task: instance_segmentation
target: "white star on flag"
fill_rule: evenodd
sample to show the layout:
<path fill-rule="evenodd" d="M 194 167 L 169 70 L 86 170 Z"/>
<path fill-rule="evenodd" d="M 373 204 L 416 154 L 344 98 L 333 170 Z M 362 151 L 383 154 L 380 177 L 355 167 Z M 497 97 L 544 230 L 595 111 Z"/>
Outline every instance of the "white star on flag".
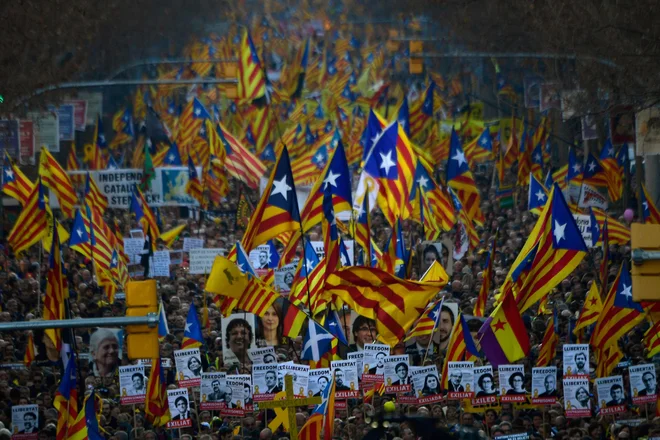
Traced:
<path fill-rule="evenodd" d="M 5 169 L 5 173 L 8 179 L 9 180 L 13 180 L 14 176 L 14 174 L 12 170 L 10 169 Z"/>
<path fill-rule="evenodd" d="M 579 173 L 581 171 L 581 167 L 578 163 L 574 164 L 572 168 L 574 172 L 575 173 Z"/>
<path fill-rule="evenodd" d="M 555 221 L 553 235 L 554 235 L 556 243 L 559 244 L 562 239 L 565 239 L 565 229 L 567 225 L 567 223 L 561 224 L 556 220 Z"/>
<path fill-rule="evenodd" d="M 286 183 L 286 175 L 282 177 L 281 181 L 274 180 L 273 185 L 273 189 L 271 192 L 271 197 L 276 195 L 281 194 L 285 200 L 289 200 L 287 198 L 287 193 L 293 189 Z"/>
<path fill-rule="evenodd" d="M 535 194 L 539 202 L 545 200 L 546 195 L 539 189 L 537 193 Z"/>
<path fill-rule="evenodd" d="M 457 161 L 458 163 L 459 168 L 460 166 L 461 168 L 462 164 L 467 163 L 465 156 L 463 152 L 457 152 L 455 156 L 450 159 Z"/>
<path fill-rule="evenodd" d="M 79 227 L 76 231 L 80 238 L 82 238 L 83 232 Z"/>
<path fill-rule="evenodd" d="M 185 327 L 184 333 L 185 332 L 189 332 L 192 325 L 192 323 L 188 322 L 186 322 Z"/>
<path fill-rule="evenodd" d="M 395 166 L 395 164 L 392 160 L 392 150 L 391 150 L 385 154 L 379 153 L 379 154 L 381 158 L 381 163 L 380 168 L 385 170 L 385 174 L 389 174 L 390 169 Z"/>
<path fill-rule="evenodd" d="M 200 108 L 196 108 L 194 111 L 195 115 L 198 116 L 201 114 L 201 110 Z"/>
<path fill-rule="evenodd" d="M 624 283 L 620 294 L 628 298 L 632 298 L 631 286 L 626 286 Z"/>
<path fill-rule="evenodd" d="M 337 179 L 342 175 L 340 174 L 335 174 L 330 170 L 329 170 L 325 180 L 323 181 L 325 185 L 324 184 L 324 189 L 329 185 L 327 184 L 333 185 L 331 186 L 337 187 Z"/>
<path fill-rule="evenodd" d="M 596 167 L 596 163 L 592 161 L 588 165 L 589 171 L 592 172 L 594 171 Z"/>
<path fill-rule="evenodd" d="M 428 182 L 428 180 L 425 176 L 421 176 L 417 181 L 417 182 L 420 187 L 425 189 Z"/>

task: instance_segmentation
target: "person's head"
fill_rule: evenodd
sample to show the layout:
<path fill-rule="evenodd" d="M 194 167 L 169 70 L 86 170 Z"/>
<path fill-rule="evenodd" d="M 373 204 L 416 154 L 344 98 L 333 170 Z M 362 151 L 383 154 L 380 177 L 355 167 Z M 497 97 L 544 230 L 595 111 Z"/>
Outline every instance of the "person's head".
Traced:
<path fill-rule="evenodd" d="M 115 332 L 109 329 L 100 328 L 93 333 L 90 339 L 90 348 L 93 360 L 101 376 L 106 376 L 112 374 L 119 364 L 119 343 Z"/>
<path fill-rule="evenodd" d="M 585 387 L 579 387 L 576 391 L 576 392 L 575 396 L 577 401 L 582 402 L 587 402 L 589 398 L 589 394 Z"/>
<path fill-rule="evenodd" d="M 438 321 L 437 329 L 441 342 L 448 341 L 454 324 L 454 315 L 451 309 L 445 305 L 443 305 L 441 311 L 440 317 Z"/>
<path fill-rule="evenodd" d="M 251 387 L 249 383 L 244 383 L 244 401 L 247 403 L 251 397 Z"/>
<path fill-rule="evenodd" d="M 510 387 L 516 391 L 521 391 L 523 390 L 524 378 L 523 374 L 519 372 L 515 372 L 509 376 L 509 380 L 508 380 Z"/>
<path fill-rule="evenodd" d="M 424 388 L 431 390 L 438 390 L 438 386 L 439 384 L 437 376 L 433 374 L 427 374 L 425 378 L 424 384 Z"/>
<path fill-rule="evenodd" d="M 325 376 L 320 376 L 317 380 L 317 382 L 319 386 L 319 391 L 324 391 L 329 382 L 329 379 Z"/>
<path fill-rule="evenodd" d="M 180 413 L 184 413 L 187 411 L 188 407 L 188 401 L 185 397 L 181 396 L 180 396 L 175 399 L 175 408 L 176 406 L 178 412 Z"/>
<path fill-rule="evenodd" d="M 262 320 L 263 328 L 265 332 L 272 331 L 277 331 L 279 325 L 280 319 L 278 314 L 275 308 L 271 305 L 264 313 Z"/>
<path fill-rule="evenodd" d="M 376 338 L 377 333 L 375 321 L 371 319 L 361 316 L 357 316 L 353 322 L 352 327 L 352 331 L 356 345 L 362 348 L 365 344 L 372 343 Z"/>
<path fill-rule="evenodd" d="M 266 354 L 263 359 L 264 363 L 267 364 L 276 363 L 276 359 L 274 355 L 269 353 L 270 354 Z"/>
<path fill-rule="evenodd" d="M 229 403 L 230 402 L 231 402 L 233 396 L 233 392 L 232 388 L 228 387 L 225 390 L 225 402 Z"/>
<path fill-rule="evenodd" d="M 440 253 L 434 245 L 430 244 L 424 248 L 423 257 L 424 255 L 424 267 L 428 268 L 432 265 L 434 261 L 441 262 Z"/>
<path fill-rule="evenodd" d="M 188 359 L 187 366 L 190 371 L 196 372 L 200 370 L 202 366 L 202 365 L 199 359 L 196 356 L 192 356 Z"/>
<path fill-rule="evenodd" d="M 226 347 L 236 354 L 245 352 L 252 343 L 253 337 L 253 332 L 251 327 L 247 320 L 240 318 L 235 318 L 227 325 L 226 332 Z"/>
<path fill-rule="evenodd" d="M 144 378 L 142 374 L 138 372 L 133 374 L 131 378 L 133 385 L 135 389 L 141 389 L 143 386 L 144 382 Z"/>
<path fill-rule="evenodd" d="M 376 355 L 377 366 L 378 368 L 382 368 L 384 365 L 384 360 L 386 356 L 385 352 L 378 352 Z"/>
<path fill-rule="evenodd" d="M 213 380 L 212 383 L 212 388 L 215 393 L 220 393 L 221 389 L 220 381 L 218 380 Z"/>
<path fill-rule="evenodd" d="M 473 414 L 466 412 L 462 414 L 461 423 L 463 426 L 467 426 L 469 427 L 473 426 L 474 422 L 474 418 Z"/>
<path fill-rule="evenodd" d="M 461 383 L 462 377 L 462 371 L 454 369 L 450 372 L 450 380 L 453 384 L 458 385 Z"/>
<path fill-rule="evenodd" d="M 618 401 L 623 399 L 623 390 L 622 386 L 618 384 L 615 384 L 611 386 L 610 391 L 610 395 L 613 400 Z"/>
<path fill-rule="evenodd" d="M 343 385 L 345 375 L 342 369 L 337 369 L 334 374 L 335 374 L 335 380 L 337 385 Z"/>
<path fill-rule="evenodd" d="M 478 380 L 478 385 L 480 389 L 486 392 L 492 392 L 493 386 L 493 375 L 489 373 L 488 373 L 481 375 Z"/>
<path fill-rule="evenodd" d="M 269 262 L 268 253 L 265 251 L 260 251 L 259 256 L 259 263 L 261 267 L 267 267 L 267 266 Z"/>
<path fill-rule="evenodd" d="M 556 379 L 554 375 L 550 374 L 544 378 L 544 386 L 546 391 L 549 392 L 555 389 L 556 385 Z"/>
<path fill-rule="evenodd" d="M 580 352 L 575 355 L 575 363 L 578 369 L 583 369 L 586 364 L 587 360 L 586 354 L 584 353 Z"/>
<path fill-rule="evenodd" d="M 284 282 L 288 287 L 292 286 L 294 279 L 294 274 L 291 272 L 286 272 L 284 276 Z"/>
<path fill-rule="evenodd" d="M 399 362 L 395 367 L 395 372 L 397 376 L 401 379 L 405 379 L 407 377 L 408 373 L 408 365 L 404 362 Z"/>
<path fill-rule="evenodd" d="M 31 412 L 25 412 L 23 416 L 24 428 L 25 430 L 29 430 L 35 428 L 36 428 L 36 423 L 37 417 L 35 413 Z"/>
<path fill-rule="evenodd" d="M 265 378 L 266 384 L 268 388 L 272 388 L 276 386 L 277 378 L 277 374 L 275 370 L 270 370 L 266 372 Z"/>
<path fill-rule="evenodd" d="M 656 377 L 652 372 L 648 371 L 642 375 L 642 380 L 646 389 L 655 392 L 655 391 L 657 387 L 656 381 Z"/>

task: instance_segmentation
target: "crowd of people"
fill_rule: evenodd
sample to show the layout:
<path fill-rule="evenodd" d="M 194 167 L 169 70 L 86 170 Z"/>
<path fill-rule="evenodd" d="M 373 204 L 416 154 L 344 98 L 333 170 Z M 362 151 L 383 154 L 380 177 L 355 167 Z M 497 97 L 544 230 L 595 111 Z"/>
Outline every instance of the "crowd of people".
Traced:
<path fill-rule="evenodd" d="M 655 403 L 635 406 L 624 387 L 614 388 L 606 406 L 624 405 L 625 411 L 609 416 L 597 410 L 594 386 L 578 388 L 575 399 L 589 409 L 589 417 L 567 418 L 559 377 L 549 376 L 545 381 L 546 393 L 560 394 L 557 404 L 533 405 L 530 401 L 476 405 L 468 399 L 445 398 L 427 405 L 402 403 L 399 395 L 387 394 L 345 399 L 336 409 L 333 437 L 342 440 L 359 440 L 386 437 L 391 440 L 413 440 L 417 438 L 491 438 L 524 433 L 530 439 L 585 440 L 660 438 L 660 422 Z M 487 221 L 477 229 L 480 244 L 458 259 L 451 258 L 456 231 L 444 232 L 434 244 L 426 241 L 421 226 L 412 220 L 403 221 L 406 248 L 414 249 L 409 277 L 419 279 L 436 260 L 449 272 L 449 282 L 436 298 L 445 297 L 433 334 L 417 336 L 391 347 L 391 355 L 409 355 L 409 363 L 398 363 L 394 369 L 399 378 L 388 385 L 409 384 L 409 367 L 436 366 L 441 373 L 452 331 L 460 310 L 474 338 L 484 321 L 471 316 L 482 284 L 491 240 L 497 240 L 496 252 L 492 257 L 492 290 L 486 305 L 486 317 L 494 308 L 494 299 L 537 220 L 528 210 L 524 190 L 518 189 L 513 206 L 503 207 L 492 182 L 494 163 L 487 163 L 474 175 L 481 194 L 481 209 Z M 199 387 L 190 386 L 188 396 L 174 399 L 173 420 L 191 418 L 192 427 L 179 428 L 155 427 L 146 420 L 144 403 L 122 404 L 118 367 L 137 363 L 128 359 L 122 332 L 103 328 L 75 329 L 67 340 L 75 354 L 79 394 L 94 389 L 103 402 L 99 422 L 102 435 L 109 440 L 163 440 L 170 437 L 191 440 L 279 440 L 290 436 L 282 427 L 269 427 L 273 412 L 254 410 L 241 417 L 224 416 L 218 410 L 201 410 Z M 282 337 L 284 316 L 278 302 L 253 323 L 237 319 L 222 328 L 223 316 L 213 296 L 204 291 L 206 276 L 189 274 L 187 253 L 181 263 L 170 266 L 170 277 L 157 277 L 158 292 L 170 332 L 159 342 L 167 388 L 178 389 L 178 378 L 174 353 L 182 347 L 189 309 L 193 304 L 199 313 L 208 308 L 208 324 L 202 329 L 203 343 L 199 358 L 188 357 L 187 368 L 192 379 L 202 372 L 226 372 L 230 374 L 253 374 L 247 347 L 274 347 L 274 354 L 264 356 L 263 362 L 306 364 L 302 359 L 303 335 L 293 338 Z M 0 396 L 0 440 L 37 431 L 39 440 L 55 440 L 58 418 L 53 401 L 65 369 L 61 354 L 43 331 L 28 332 L 5 330 L 0 333 Z M 529 395 L 532 374 L 549 318 L 554 312 L 559 339 L 554 365 L 562 372 L 562 346 L 577 341 L 572 329 L 596 275 L 592 263 L 598 264 L 602 254 L 596 247 L 578 268 L 551 291 L 544 313 L 534 306 L 522 315 L 532 347 L 530 355 L 518 363 L 525 369 L 509 376 L 506 395 Z M 48 250 L 36 245 L 19 256 L 4 241 L 0 257 L 0 323 L 41 320 L 49 264 Z M 260 195 L 235 179 L 229 179 L 229 194 L 212 210 L 191 218 L 179 208 L 159 208 L 161 232 L 186 224 L 178 240 L 169 245 L 160 239 L 157 250 L 181 250 L 185 236 L 204 239 L 204 247 L 230 249 L 246 232 L 238 213 L 240 196 L 247 196 L 255 206 Z M 66 312 L 72 319 L 124 316 L 127 310 L 121 294 L 111 303 L 98 283 L 91 261 L 63 244 L 63 258 L 69 295 Z M 343 359 L 377 340 L 377 324 L 346 309 L 339 312 L 349 344 L 338 347 Z M 642 340 L 648 324 L 639 324 L 618 343 L 625 356 L 612 373 L 627 376 L 627 367 L 649 363 Z M 469 391 L 459 372 L 452 372 L 443 391 L 437 374 L 426 374 L 420 396 Z M 141 227 L 127 210 L 110 209 L 105 212 L 107 224 L 118 224 L 125 238 Z M 371 213 L 371 235 L 382 250 L 393 231 L 377 207 Z M 621 263 L 630 259 L 630 245 L 610 244 L 608 282 L 613 283 Z M 503 386 L 493 372 L 479 376 L 475 398 L 494 396 Z M 597 361 L 591 352 L 576 364 L 589 379 L 596 379 Z M 231 394 L 214 380 L 206 400 L 232 402 Z M 146 393 L 147 377 L 136 372 L 131 378 L 132 394 Z M 282 392 L 281 378 L 266 372 L 267 393 Z M 311 407 L 296 408 L 296 423 L 300 430 L 310 415 Z M 36 404 L 35 411 L 22 412 L 19 430 L 13 407 Z M 337 391 L 351 391 L 340 370 L 334 377 Z M 37 353 L 29 366 L 23 364 L 32 339 Z M 309 240 L 323 240 L 320 225 L 308 233 Z M 364 374 L 377 374 L 384 356 L 376 356 L 376 364 Z M 656 379 L 645 376 L 649 393 L 657 389 Z M 258 255 L 258 269 L 268 268 L 267 255 Z M 244 393 L 245 408 L 252 406 L 250 387 Z M 318 396 L 331 378 L 320 376 Z M 5 211 L 4 236 L 13 227 Z M 610 212 L 622 221 L 623 208 Z M 119 149 L 115 155 L 120 158 L 132 152 Z M 488 363 L 481 357 L 474 366 Z M 61 220 L 68 230 L 72 221 Z"/>

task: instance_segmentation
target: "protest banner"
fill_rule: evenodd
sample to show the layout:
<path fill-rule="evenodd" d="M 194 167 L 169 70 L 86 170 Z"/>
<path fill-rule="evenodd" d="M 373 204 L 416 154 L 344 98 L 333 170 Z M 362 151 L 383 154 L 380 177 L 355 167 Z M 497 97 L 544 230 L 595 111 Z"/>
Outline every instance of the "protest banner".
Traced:
<path fill-rule="evenodd" d="M 274 269 L 274 285 L 279 293 L 286 293 L 290 292 L 292 287 L 297 267 L 297 264 L 292 263 L 283 266 L 279 268 Z"/>
<path fill-rule="evenodd" d="M 195 249 L 191 249 L 189 253 L 189 274 L 209 274 L 216 256 L 224 256 L 226 249 L 222 248 L 199 248 Z"/>
<path fill-rule="evenodd" d="M 500 398 L 502 403 L 509 402 L 525 402 L 527 392 L 524 387 L 524 365 L 498 365 L 499 382 L 501 394 Z"/>
<path fill-rule="evenodd" d="M 167 249 L 162 251 L 154 251 L 153 256 L 150 260 L 150 268 L 149 277 L 153 278 L 156 277 L 170 277 L 170 253 Z"/>
<path fill-rule="evenodd" d="M 256 347 L 256 341 L 254 335 L 256 328 L 256 324 L 255 315 L 250 313 L 236 313 L 226 317 L 221 317 L 221 333 L 224 337 L 226 347 L 222 350 L 223 356 L 223 361 L 225 366 L 245 364 L 249 357 L 248 350 Z"/>
<path fill-rule="evenodd" d="M 365 382 L 380 382 L 384 381 L 384 358 L 390 355 L 390 347 L 383 344 L 364 344 L 363 370 L 362 379 Z"/>
<path fill-rule="evenodd" d="M 418 367 L 413 367 L 410 374 L 413 384 L 413 389 L 419 405 L 433 404 L 441 401 L 443 397 L 440 386 L 440 377 L 438 373 L 437 366 L 433 365 L 432 366 Z"/>
<path fill-rule="evenodd" d="M 145 401 L 146 391 L 146 384 L 147 382 L 145 378 L 144 365 L 119 366 L 119 381 L 121 393 L 120 402 L 122 405 L 126 405 L 142 403 Z"/>
<path fill-rule="evenodd" d="M 279 392 L 282 391 L 278 383 L 278 364 L 252 364 L 252 371 L 253 393 L 255 402 L 273 400 L 274 396 Z"/>
<path fill-rule="evenodd" d="M 227 375 L 226 378 L 225 398 L 226 406 L 220 410 L 221 416 L 238 417 L 244 417 L 247 411 L 252 411 L 253 405 L 251 394 L 251 376 L 246 374 L 240 375 Z"/>
<path fill-rule="evenodd" d="M 177 389 L 171 389 L 167 390 L 168 402 L 172 418 L 167 424 L 167 429 L 172 429 L 192 427 L 192 421 L 190 411 L 190 405 L 188 392 L 188 388 L 181 388 Z"/>
<path fill-rule="evenodd" d="M 532 403 L 537 404 L 555 404 L 557 401 L 557 367 L 536 367 L 532 369 Z"/>
<path fill-rule="evenodd" d="M 183 250 L 184 252 L 188 252 L 192 249 L 204 248 L 204 239 L 202 238 L 185 237 L 184 239 L 183 246 Z"/>
<path fill-rule="evenodd" d="M 260 348 L 252 348 L 248 349 L 248 355 L 250 359 L 253 364 L 277 364 L 277 359 L 275 353 L 274 347 L 264 347 Z"/>
<path fill-rule="evenodd" d="M 472 405 L 483 405 L 496 403 L 498 391 L 495 385 L 493 370 L 491 365 L 479 367 L 474 367 L 473 372 L 473 390 L 475 391 L 475 395 L 472 401 Z"/>
<path fill-rule="evenodd" d="M 349 360 L 353 360 L 357 362 L 358 380 L 362 381 L 363 372 L 363 368 L 364 350 L 360 351 L 348 353 L 347 354 L 347 359 Z"/>
<path fill-rule="evenodd" d="M 578 206 L 581 208 L 586 208 L 593 207 L 604 210 L 607 210 L 608 206 L 608 202 L 606 196 L 602 195 L 597 189 L 587 184 L 583 184 Z M 593 244 L 590 246 L 593 247 Z"/>
<path fill-rule="evenodd" d="M 409 377 L 410 363 L 409 355 L 397 355 L 393 356 L 386 356 L 384 359 L 384 373 L 385 393 L 405 393 L 412 390 L 412 385 Z"/>
<path fill-rule="evenodd" d="M 330 382 L 331 376 L 331 372 L 329 368 L 320 368 L 318 369 L 312 369 L 309 371 L 308 384 L 308 397 L 321 396 L 323 392 Z"/>
<path fill-rule="evenodd" d="M 628 369 L 629 373 L 630 391 L 633 403 L 637 405 L 648 403 L 652 403 L 657 401 L 657 379 L 655 366 L 652 364 L 640 364 L 642 365 L 630 366 Z"/>
<path fill-rule="evenodd" d="M 34 440 L 38 438 L 39 428 L 39 406 L 35 404 L 27 404 L 23 405 L 15 405 L 11 407 L 12 439 L 21 440 Z"/>
<path fill-rule="evenodd" d="M 473 396 L 473 376 L 474 362 L 448 362 L 448 372 L 449 376 L 448 383 L 448 393 L 447 398 L 456 400 L 465 399 L 471 399 Z"/>
<path fill-rule="evenodd" d="M 225 405 L 226 373 L 224 372 L 210 372 L 201 374 L 200 396 L 200 408 L 203 410 L 221 410 Z"/>
<path fill-rule="evenodd" d="M 282 364 L 277 365 L 278 380 L 281 376 L 283 378 L 287 375 L 291 375 L 293 379 L 294 394 L 298 397 L 306 397 L 308 387 L 309 373 L 309 366 L 296 364 L 292 362 L 287 362 Z"/>
<path fill-rule="evenodd" d="M 357 373 L 357 361 L 351 360 L 338 360 L 336 361 L 331 361 L 331 368 L 333 376 L 335 380 L 335 397 L 338 399 L 347 399 L 359 397 L 359 383 Z"/>
<path fill-rule="evenodd" d="M 201 357 L 199 348 L 191 348 L 193 349 L 175 350 L 174 354 L 177 376 L 177 381 L 180 387 L 184 387 L 199 386 L 201 381 L 201 372 L 202 368 Z"/>
<path fill-rule="evenodd" d="M 589 356 L 589 344 L 565 344 L 563 347 L 563 378 L 572 377 L 589 377 L 589 366 L 588 362 Z"/>
<path fill-rule="evenodd" d="M 564 405 L 566 417 L 571 418 L 591 417 L 591 403 L 589 391 L 589 380 L 586 378 L 577 378 L 567 379 L 563 379 L 564 401 Z"/>
<path fill-rule="evenodd" d="M 626 400 L 624 390 L 623 377 L 620 375 L 608 377 L 600 378 L 595 379 L 595 386 L 597 391 L 600 413 L 604 415 L 608 415 L 626 412 Z"/>

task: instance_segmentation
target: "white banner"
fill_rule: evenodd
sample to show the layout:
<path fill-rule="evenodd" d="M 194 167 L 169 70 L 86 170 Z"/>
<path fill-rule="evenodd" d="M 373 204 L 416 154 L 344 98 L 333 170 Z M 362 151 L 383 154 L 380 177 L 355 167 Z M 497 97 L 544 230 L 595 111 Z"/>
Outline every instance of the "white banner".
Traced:
<path fill-rule="evenodd" d="M 189 274 L 209 274 L 216 256 L 224 256 L 226 249 L 222 248 L 212 248 L 210 249 L 200 248 L 191 249 L 189 255 Z"/>
<path fill-rule="evenodd" d="M 593 207 L 598 208 L 603 210 L 607 210 L 608 206 L 608 202 L 606 197 L 601 194 L 597 189 L 587 184 L 583 184 L 581 194 L 580 193 L 579 206 L 581 208 L 586 208 Z"/>
<path fill-rule="evenodd" d="M 591 248 L 593 246 L 591 230 L 591 220 L 589 215 L 579 214 L 573 214 L 573 216 L 579 229 L 587 247 Z"/>
<path fill-rule="evenodd" d="M 184 252 L 188 252 L 192 249 L 204 248 L 204 239 L 202 238 L 185 237 L 184 240 L 183 246 L 183 250 Z"/>

